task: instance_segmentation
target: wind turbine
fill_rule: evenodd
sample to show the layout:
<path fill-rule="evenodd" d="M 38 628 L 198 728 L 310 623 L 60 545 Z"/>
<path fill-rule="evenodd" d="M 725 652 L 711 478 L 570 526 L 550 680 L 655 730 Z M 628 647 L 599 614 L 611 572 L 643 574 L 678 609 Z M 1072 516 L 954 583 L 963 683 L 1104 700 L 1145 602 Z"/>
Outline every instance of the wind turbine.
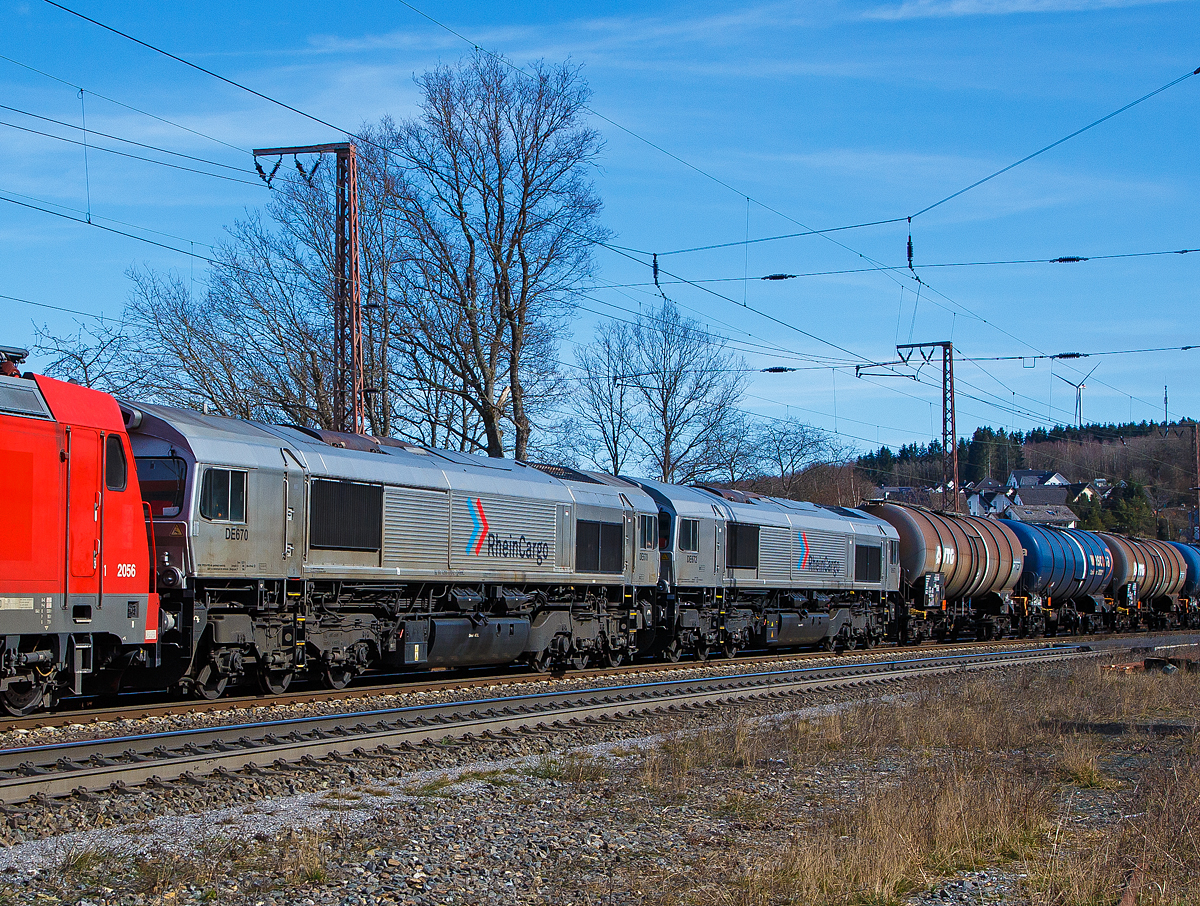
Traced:
<path fill-rule="evenodd" d="M 1082 390 L 1086 388 L 1086 381 L 1091 375 L 1098 368 L 1098 364 L 1078 383 L 1073 382 L 1061 375 L 1054 375 L 1075 388 L 1076 392 L 1075 415 L 1078 429 L 1082 429 Z"/>

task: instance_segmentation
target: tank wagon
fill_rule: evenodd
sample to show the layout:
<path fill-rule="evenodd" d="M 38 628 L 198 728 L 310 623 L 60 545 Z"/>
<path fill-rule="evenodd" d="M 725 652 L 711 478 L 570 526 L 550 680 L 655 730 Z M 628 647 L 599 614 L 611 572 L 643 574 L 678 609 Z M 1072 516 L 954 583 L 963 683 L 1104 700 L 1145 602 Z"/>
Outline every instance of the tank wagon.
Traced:
<path fill-rule="evenodd" d="M 1109 628 L 1165 628 L 1171 624 L 1178 607 L 1178 596 L 1186 581 L 1187 562 L 1176 546 L 1158 540 L 1129 538 L 1108 533 L 1098 533 L 1108 547 L 1113 559 L 1113 574 L 1109 590 L 1114 615 Z"/>
<path fill-rule="evenodd" d="M 985 639 L 1012 631 L 1028 632 L 1036 616 L 1015 605 L 1011 593 L 1023 568 L 1023 548 L 1014 534 L 1002 523 L 984 518 L 936 512 L 922 507 L 885 502 L 871 502 L 864 505 L 864 511 L 893 525 L 900 541 L 901 595 L 904 604 L 896 610 L 895 633 L 900 642 L 916 642 L 926 638 L 953 639 L 963 632 Z"/>
<path fill-rule="evenodd" d="M 1194 546 L 1177 542 L 1167 542 L 1183 556 L 1186 566 L 1186 576 L 1180 591 L 1177 614 L 1181 626 L 1186 627 L 1196 626 L 1200 616 L 1200 551 Z"/>
<path fill-rule="evenodd" d="M 1113 558 L 1102 537 L 1092 532 L 1004 520 L 1004 524 L 1019 540 L 1025 552 L 1023 571 L 1016 586 L 1014 600 L 1034 618 L 1041 621 L 1040 629 L 1051 635 L 1059 631 L 1094 631 L 1108 628 L 1113 623 L 1113 606 L 1104 594 L 1112 582 Z"/>

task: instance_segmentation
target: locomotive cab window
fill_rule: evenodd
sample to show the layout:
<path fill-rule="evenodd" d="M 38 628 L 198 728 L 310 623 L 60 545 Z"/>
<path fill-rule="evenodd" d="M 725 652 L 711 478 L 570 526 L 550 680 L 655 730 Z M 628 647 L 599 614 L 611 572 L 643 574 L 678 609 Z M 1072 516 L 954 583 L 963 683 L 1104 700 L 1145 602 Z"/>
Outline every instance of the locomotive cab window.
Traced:
<path fill-rule="evenodd" d="M 658 544 L 657 516 L 640 515 L 640 547 L 644 550 L 653 550 L 657 548 Z"/>
<path fill-rule="evenodd" d="M 697 552 L 699 549 L 699 520 L 691 519 L 679 519 L 679 550 L 689 552 Z"/>
<path fill-rule="evenodd" d="M 855 581 L 862 582 L 880 582 L 882 573 L 882 553 L 880 547 L 876 545 L 855 545 Z"/>
<path fill-rule="evenodd" d="M 187 468 L 186 462 L 180 457 L 135 457 L 135 463 L 139 484 L 143 500 L 150 504 L 152 516 L 169 518 L 179 515 L 183 507 Z"/>
<path fill-rule="evenodd" d="M 106 439 L 105 446 L 105 480 L 106 488 L 111 491 L 124 491 L 127 485 L 128 470 L 126 457 L 120 434 L 109 434 Z"/>
<path fill-rule="evenodd" d="M 211 521 L 241 523 L 246 522 L 246 498 L 247 472 L 216 468 L 209 468 L 205 470 L 202 482 L 200 500 L 200 512 L 202 517 Z"/>
<path fill-rule="evenodd" d="M 894 565 L 899 562 L 899 545 L 898 541 L 889 541 L 889 557 L 890 563 Z"/>

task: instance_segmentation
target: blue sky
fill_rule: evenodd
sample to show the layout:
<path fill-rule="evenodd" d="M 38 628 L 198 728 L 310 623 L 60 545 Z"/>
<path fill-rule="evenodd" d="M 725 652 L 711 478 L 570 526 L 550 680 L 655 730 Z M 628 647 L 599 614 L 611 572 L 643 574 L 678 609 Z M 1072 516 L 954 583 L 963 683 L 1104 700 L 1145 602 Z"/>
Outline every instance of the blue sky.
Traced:
<path fill-rule="evenodd" d="M 594 92 L 592 108 L 639 136 L 595 120 L 607 142 L 597 182 L 616 244 L 651 253 L 906 216 L 1200 66 L 1200 4 L 1089 0 L 878 0 L 861 3 L 452 3 L 430 0 L 414 5 L 477 43 L 521 63 L 537 58 L 581 63 Z M 921 297 L 903 274 L 875 270 L 765 282 L 748 278 L 905 265 L 906 223 L 662 257 L 662 268 L 712 290 L 663 280 L 668 295 L 740 349 L 753 367 L 836 365 L 754 378 L 746 407 L 765 416 L 794 415 L 840 433 L 859 448 L 927 441 L 940 427 L 939 371 L 923 368 L 919 378 L 855 378 L 854 362 L 894 360 L 896 342 L 952 339 L 963 358 L 1200 344 L 1200 253 L 1077 263 L 923 269 Z M 1200 80 L 1199 75 L 912 222 L 916 264 L 1109 255 L 1200 247 Z M 397 1 L 352 4 L 180 2 L 160 3 L 75 1 L 71 7 L 341 126 L 414 111 L 413 74 L 467 53 L 469 46 Z M 89 128 L 242 169 L 251 165 L 244 148 L 334 140 L 330 131 L 34 0 L 0 2 L 0 105 L 73 124 L 81 123 L 80 85 Z M 85 177 L 83 148 L 0 125 L 0 195 L 96 221 L 204 255 L 229 223 L 268 198 L 253 176 L 225 168 L 225 181 L 89 150 Z M 1086 420 L 1162 419 L 1163 386 L 1169 385 L 1171 418 L 1200 416 L 1199 350 L 1076 360 L 960 362 L 959 433 L 983 424 L 1021 429 L 1073 420 L 1074 383 L 1098 365 L 1083 394 Z M 202 284 L 203 261 L 0 201 L 0 294 L 95 314 L 120 315 L 133 264 L 173 270 Z M 656 299 L 646 266 L 601 251 L 598 284 L 585 308 L 626 317 Z M 1 299 L 4 345 L 29 345 L 35 321 L 61 333 L 72 329 L 74 316 Z M 78 139 L 76 131 L 1 109 L 0 121 Z M 590 337 L 596 315 L 582 309 L 561 358 Z M 205 134 L 196 135 L 104 100 L 102 95 Z M 704 172 L 692 169 L 646 143 L 658 145 Z"/>

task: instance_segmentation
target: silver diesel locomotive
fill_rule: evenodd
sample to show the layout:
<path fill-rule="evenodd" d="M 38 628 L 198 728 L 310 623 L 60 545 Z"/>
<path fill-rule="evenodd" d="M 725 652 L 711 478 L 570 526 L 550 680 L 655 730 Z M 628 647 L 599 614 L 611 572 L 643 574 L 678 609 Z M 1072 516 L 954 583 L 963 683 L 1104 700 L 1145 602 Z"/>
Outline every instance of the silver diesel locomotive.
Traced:
<path fill-rule="evenodd" d="M 338 688 L 362 672 L 527 662 L 535 667 L 618 663 L 635 655 L 734 652 L 741 648 L 872 643 L 882 635 L 880 611 L 899 586 L 895 529 L 859 511 L 617 478 L 601 474 L 442 451 L 399 441 L 243 421 L 154 406 L 123 407 L 142 490 L 153 516 L 161 610 L 159 684 L 181 684 L 202 697 L 218 697 L 229 684 L 254 677 L 269 692 L 283 690 L 297 675 L 315 676 Z"/>

